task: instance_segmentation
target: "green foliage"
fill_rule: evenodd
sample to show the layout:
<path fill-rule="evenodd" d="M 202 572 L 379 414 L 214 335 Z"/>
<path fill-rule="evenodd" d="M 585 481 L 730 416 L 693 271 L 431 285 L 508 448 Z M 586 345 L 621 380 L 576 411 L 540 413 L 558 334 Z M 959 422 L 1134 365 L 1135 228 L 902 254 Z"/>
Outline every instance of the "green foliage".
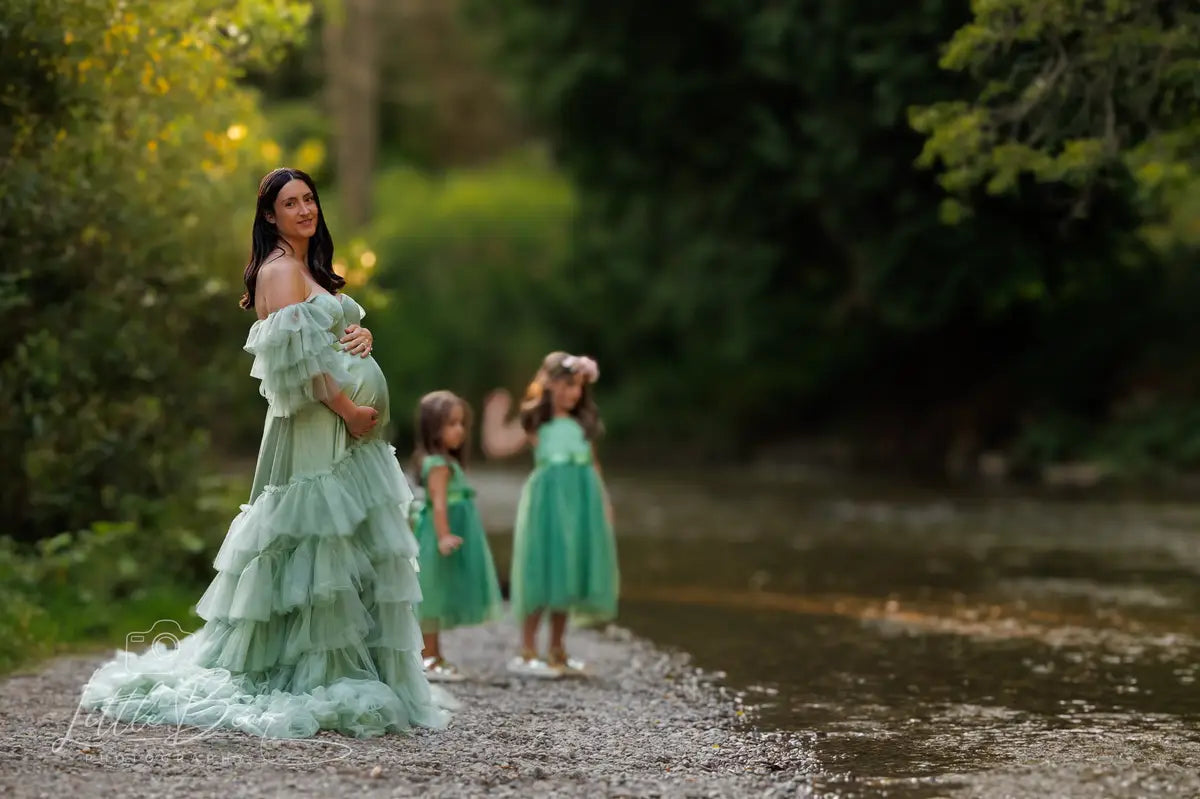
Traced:
<path fill-rule="evenodd" d="M 1115 418 L 1090 445 L 1090 454 L 1093 458 L 1110 462 L 1119 473 L 1132 477 L 1162 478 L 1173 473 L 1200 471 L 1200 407 L 1194 404 L 1182 404 L 1176 401 L 1139 408 L 1117 414 Z"/>
<path fill-rule="evenodd" d="M 965 21 L 959 2 L 910 5 L 859 0 L 835 3 L 789 0 L 751 8 L 731 0 L 707 0 L 683 7 L 636 3 L 524 2 L 472 4 L 476 22 L 496 32 L 498 50 L 531 114 L 554 140 L 556 155 L 580 190 L 580 220 L 565 278 L 577 302 L 560 309 L 556 329 L 573 331 L 605 364 L 614 432 L 639 432 L 729 448 L 776 439 L 815 420 L 884 403 L 916 416 L 938 414 L 949 405 L 973 402 L 978 390 L 1013 365 L 1011 356 L 985 357 L 985 347 L 999 342 L 1003 353 L 1021 353 L 1068 298 L 1103 293 L 1110 273 L 1123 268 L 1119 198 L 1103 198 L 1094 221 L 1061 232 L 1049 211 L 1059 199 L 1050 191 L 1029 191 L 1020 203 L 984 199 L 974 223 L 947 229 L 941 222 L 944 194 L 931 176 L 913 168 L 922 143 L 907 124 L 907 107 L 956 96 L 964 81 L 937 68 L 937 45 Z M 1092 364 L 1104 364 L 1112 348 L 1087 336 L 1069 341 Z M 1046 393 L 1059 390 L 1052 375 Z"/>
<path fill-rule="evenodd" d="M 23 662 L 43 656 L 46 652 L 44 643 L 47 639 L 46 631 L 49 621 L 44 609 L 29 597 L 28 588 L 36 579 L 30 561 L 17 557 L 13 543 L 9 538 L 0 537 L 0 673 L 4 673 Z"/>
<path fill-rule="evenodd" d="M 211 478 L 200 481 L 192 498 L 179 497 L 144 526 L 131 522 L 96 522 L 76 532 L 61 533 L 30 544 L 20 544 L 7 537 L 0 537 L 0 673 L 67 648 L 87 644 L 121 646 L 127 633 L 144 630 L 159 619 L 174 619 L 185 627 L 200 587 L 211 574 L 211 558 L 228 523 L 229 508 L 236 506 L 246 480 L 240 475 L 237 479 Z"/>
<path fill-rule="evenodd" d="M 399 440 L 410 443 L 412 413 L 421 394 L 436 388 L 453 389 L 477 406 L 484 392 L 498 385 L 523 386 L 547 352 L 557 347 L 571 348 L 575 342 L 555 338 L 548 322 L 550 308 L 572 289 L 560 278 L 575 201 L 564 179 L 533 159 L 516 160 L 479 171 L 456 171 L 436 179 L 402 167 L 384 171 L 375 184 L 377 219 L 366 235 L 373 251 L 361 244 L 348 246 L 348 288 L 369 310 L 367 322 L 379 343 L 373 353 L 388 376 Z M 374 272 L 365 296 L 356 286 Z"/>
<path fill-rule="evenodd" d="M 273 103 L 266 109 L 267 127 L 271 134 L 271 140 L 263 145 L 262 151 L 265 158 L 273 164 L 286 164 L 303 170 L 312 175 L 318 186 L 331 188 L 329 164 L 327 157 L 328 143 L 332 135 L 330 119 L 316 100 L 297 100 Z"/>
<path fill-rule="evenodd" d="M 978 0 L 972 4 L 974 18 L 951 36 L 940 62 L 944 69 L 971 75 L 975 87 L 969 99 L 934 103 L 913 109 L 912 125 L 928 137 L 919 162 L 925 167 L 940 165 L 942 186 L 961 196 L 982 185 L 992 195 L 1017 191 L 1022 175 L 1071 187 L 1073 214 L 1087 214 L 1097 189 L 1132 177 L 1146 222 L 1142 233 L 1157 249 L 1200 248 L 1200 54 L 1200 9 L 1190 2 L 1128 2 L 1084 3 L 1065 0 Z"/>
<path fill-rule="evenodd" d="M 1013 444 L 1012 451 L 1015 468 L 1028 473 L 1047 463 L 1070 461 L 1087 461 L 1103 464 L 1109 476 L 1130 481 L 1147 480 L 1158 481 L 1180 473 L 1195 473 L 1200 467 L 1200 406 L 1168 401 L 1119 411 L 1100 431 L 1086 417 L 1057 414 L 1038 419 L 1027 426 Z"/>
<path fill-rule="evenodd" d="M 0 346 L 0 450 L 0 515 L 21 521 L 12 534 L 25 541 L 86 528 L 100 519 L 139 526 L 164 515 L 168 494 L 189 492 L 208 440 L 205 432 L 244 395 L 229 377 L 245 378 L 238 346 L 246 328 L 234 311 L 255 180 L 265 167 L 254 95 L 236 85 L 245 65 L 268 63 L 282 42 L 298 34 L 309 12 L 305 3 L 258 0 L 165 2 L 154 0 L 77 0 L 51 4 L 33 0 L 0 0 L 0 240 L 5 248 L 0 283 L 7 332 Z"/>

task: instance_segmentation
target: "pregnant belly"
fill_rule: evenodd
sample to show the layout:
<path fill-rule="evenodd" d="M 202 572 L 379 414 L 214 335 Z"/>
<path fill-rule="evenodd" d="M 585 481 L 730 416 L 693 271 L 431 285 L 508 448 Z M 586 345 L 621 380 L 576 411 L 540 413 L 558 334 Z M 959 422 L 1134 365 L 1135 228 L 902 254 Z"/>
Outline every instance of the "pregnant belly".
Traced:
<path fill-rule="evenodd" d="M 365 358 L 344 354 L 346 369 L 353 379 L 352 385 L 345 387 L 349 396 L 356 404 L 374 407 L 380 413 L 379 426 L 385 425 L 390 415 L 389 396 L 386 381 L 381 369 L 373 358 L 369 356 Z"/>

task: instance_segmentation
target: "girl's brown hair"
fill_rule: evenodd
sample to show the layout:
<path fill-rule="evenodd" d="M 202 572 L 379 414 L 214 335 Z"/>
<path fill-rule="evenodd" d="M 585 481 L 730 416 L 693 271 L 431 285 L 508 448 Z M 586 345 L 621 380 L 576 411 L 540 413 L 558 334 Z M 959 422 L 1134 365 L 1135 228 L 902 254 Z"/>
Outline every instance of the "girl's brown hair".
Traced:
<path fill-rule="evenodd" d="M 552 419 L 554 412 L 551 387 L 552 381 L 572 376 L 580 370 L 578 359 L 564 351 L 556 351 L 547 355 L 530 385 L 520 406 L 520 419 L 523 429 L 530 434 L 535 433 L 539 427 Z M 588 440 L 596 440 L 603 432 L 603 427 L 593 395 L 591 382 L 585 378 L 580 399 L 569 414 L 581 425 Z"/>
<path fill-rule="evenodd" d="M 470 431 L 473 413 L 469 404 L 459 396 L 447 390 L 439 390 L 424 395 L 418 405 L 415 421 L 415 438 L 416 446 L 413 457 L 414 470 L 419 476 L 423 459 L 429 455 L 446 455 L 456 460 L 461 466 L 465 467 L 469 449 Z M 450 450 L 441 442 L 441 433 L 455 407 L 462 407 L 465 434 L 461 446 Z"/>

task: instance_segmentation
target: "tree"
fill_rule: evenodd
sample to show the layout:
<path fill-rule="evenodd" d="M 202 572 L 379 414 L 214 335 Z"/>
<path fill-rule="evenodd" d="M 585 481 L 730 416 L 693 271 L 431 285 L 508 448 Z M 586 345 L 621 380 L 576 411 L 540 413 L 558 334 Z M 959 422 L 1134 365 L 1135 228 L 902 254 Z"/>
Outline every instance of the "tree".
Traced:
<path fill-rule="evenodd" d="M 402 155 L 404 162 L 440 169 L 485 165 L 519 145 L 523 132 L 517 124 L 515 111 L 499 76 L 489 69 L 480 47 L 478 33 L 465 24 L 460 10 L 461 0 L 394 0 L 382 11 L 385 34 L 394 45 L 382 53 L 381 127 L 390 156 Z"/>
<path fill-rule="evenodd" d="M 25 541 L 86 527 L 94 521 L 139 519 L 172 496 L 192 488 L 206 439 L 200 431 L 230 412 L 234 381 L 247 382 L 238 347 L 248 319 L 235 311 L 255 183 L 264 165 L 255 96 L 237 86 L 244 66 L 273 60 L 280 44 L 300 34 L 308 13 L 305 3 L 258 0 L 194 0 L 168 4 L 152 0 L 79 0 L 50 4 L 34 0 L 0 0 L 0 238 L 5 256 L 0 266 L 0 310 L 6 322 L 0 352 L 0 514 L 16 523 L 13 535 Z"/>
<path fill-rule="evenodd" d="M 1012 432 L 1028 393 L 1111 389 L 1118 345 L 1079 335 L 1055 343 L 1070 367 L 1028 387 L 1022 359 L 1044 336 L 1051 320 L 1072 303 L 1099 303 L 1109 292 L 1114 242 L 1124 231 L 1120 199 L 1104 198 L 1093 219 L 1062 232 L 1050 217 L 1055 192 L 1036 187 L 1019 201 L 983 197 L 975 221 L 950 229 L 938 219 L 943 192 L 930 174 L 913 168 L 923 140 L 908 126 L 907 107 L 961 96 L 968 81 L 937 67 L 937 46 L 967 20 L 963 3 L 948 0 L 909 5 L 879 0 L 785 0 L 764 5 L 715 0 L 684 4 L 520 0 L 499 5 L 476 0 L 474 21 L 497 36 L 499 53 L 533 119 L 553 142 L 557 159 L 580 189 L 580 214 L 558 329 L 604 358 L 606 397 L 614 428 L 737 447 L 765 443 L 848 416 L 890 418 L 888 436 L 908 440 L 894 449 L 937 459 L 962 427 L 982 444 Z"/>
<path fill-rule="evenodd" d="M 1147 241 L 1162 251 L 1200 248 L 1200 7 L 1190 0 L 973 0 L 973 18 L 950 38 L 940 62 L 943 69 L 970 75 L 975 87 L 970 98 L 916 106 L 911 116 L 913 126 L 928 137 L 919 161 L 924 167 L 940 166 L 940 183 L 960 201 L 980 185 L 993 195 L 1018 192 L 1022 176 L 1070 187 L 1068 212 L 1078 218 L 1092 211 L 1097 194 L 1132 183 L 1144 222 L 1142 231 Z M 966 209 L 956 201 L 946 208 L 953 217 Z"/>
<path fill-rule="evenodd" d="M 363 227 L 371 217 L 372 181 L 377 161 L 379 130 L 379 12 L 377 0 L 337 0 L 326 4 L 327 12 L 323 27 L 324 56 L 327 69 L 326 91 L 334 129 L 335 163 L 346 221 L 353 227 Z"/>

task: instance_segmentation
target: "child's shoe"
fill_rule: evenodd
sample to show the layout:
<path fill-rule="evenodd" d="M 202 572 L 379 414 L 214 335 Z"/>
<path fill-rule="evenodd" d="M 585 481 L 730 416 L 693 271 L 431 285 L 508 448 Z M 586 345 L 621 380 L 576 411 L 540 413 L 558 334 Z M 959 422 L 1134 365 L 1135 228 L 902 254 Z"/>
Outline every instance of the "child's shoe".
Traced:
<path fill-rule="evenodd" d="M 423 662 L 426 677 L 431 682 L 461 682 L 465 680 L 465 676 L 453 665 L 447 662 L 442 657 L 426 657 Z"/>
<path fill-rule="evenodd" d="M 559 679 L 563 673 L 538 657 L 537 653 L 531 650 L 524 650 L 521 655 L 510 660 L 507 667 L 508 671 L 516 676 L 544 679 Z"/>
<path fill-rule="evenodd" d="M 548 660 L 548 665 L 559 672 L 563 676 L 586 676 L 586 667 L 584 662 L 568 656 L 564 648 L 558 648 L 556 649 L 551 649 Z"/>

